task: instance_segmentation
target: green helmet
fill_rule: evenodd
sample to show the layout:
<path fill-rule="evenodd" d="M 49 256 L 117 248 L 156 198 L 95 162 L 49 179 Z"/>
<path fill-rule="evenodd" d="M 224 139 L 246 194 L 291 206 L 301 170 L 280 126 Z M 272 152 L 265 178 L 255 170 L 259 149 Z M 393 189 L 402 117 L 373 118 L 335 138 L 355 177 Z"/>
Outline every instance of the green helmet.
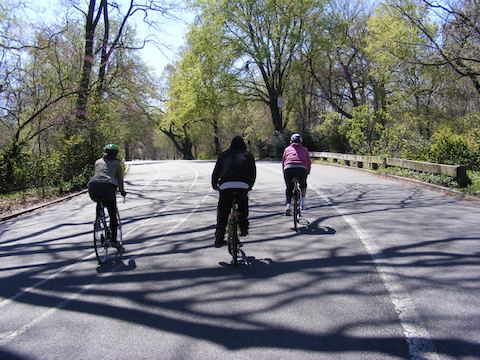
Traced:
<path fill-rule="evenodd" d="M 103 150 L 109 155 L 115 155 L 115 157 L 118 153 L 119 149 L 118 145 L 114 144 L 109 144 L 105 146 Z"/>

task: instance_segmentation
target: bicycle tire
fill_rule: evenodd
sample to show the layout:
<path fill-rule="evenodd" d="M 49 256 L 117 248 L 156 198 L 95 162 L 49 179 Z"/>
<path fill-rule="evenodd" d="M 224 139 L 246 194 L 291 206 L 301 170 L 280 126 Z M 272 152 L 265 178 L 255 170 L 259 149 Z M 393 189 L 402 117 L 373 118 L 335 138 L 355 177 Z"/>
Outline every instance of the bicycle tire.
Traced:
<path fill-rule="evenodd" d="M 233 225 L 232 234 L 231 244 L 232 252 L 232 257 L 233 265 L 237 267 L 238 261 L 238 227 L 237 220 L 234 215 L 232 225 Z"/>
<path fill-rule="evenodd" d="M 294 191 L 293 206 L 293 214 L 294 230 L 297 231 L 298 229 L 298 225 L 300 213 L 299 194 L 299 190 L 298 185 L 299 184 L 295 183 Z"/>
<path fill-rule="evenodd" d="M 123 237 L 122 228 L 121 219 L 118 210 L 117 210 L 116 214 L 118 226 L 117 229 L 117 241 L 123 248 Z"/>
<path fill-rule="evenodd" d="M 108 229 L 107 226 L 107 222 L 105 216 L 105 210 L 102 205 L 101 211 L 97 213 L 94 225 L 93 235 L 94 239 L 94 246 L 96 257 L 98 261 L 99 265 L 103 265 L 108 261 L 109 251 L 109 244 L 107 234 Z"/>
<path fill-rule="evenodd" d="M 227 233 L 228 250 L 232 258 L 232 262 L 233 266 L 237 266 L 238 262 L 238 221 L 236 215 L 236 205 L 235 201 L 232 205 L 231 211 L 229 215 L 227 226 L 228 226 Z"/>

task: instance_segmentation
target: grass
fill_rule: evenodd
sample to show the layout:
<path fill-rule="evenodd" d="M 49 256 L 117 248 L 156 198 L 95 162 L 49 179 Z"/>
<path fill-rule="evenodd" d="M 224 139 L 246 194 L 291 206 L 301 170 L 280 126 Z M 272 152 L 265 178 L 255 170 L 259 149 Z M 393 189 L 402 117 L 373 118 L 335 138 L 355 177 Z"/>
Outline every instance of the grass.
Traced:
<path fill-rule="evenodd" d="M 414 171 L 412 170 L 394 167 L 387 168 L 381 168 L 376 172 L 414 179 L 421 181 L 445 187 L 471 195 L 476 196 L 480 196 L 480 171 L 467 170 L 467 175 L 471 181 L 471 184 L 465 187 L 461 187 L 454 178 L 444 175 L 427 173 Z"/>
<path fill-rule="evenodd" d="M 381 168 L 377 170 L 378 173 L 393 175 L 413 179 L 428 183 L 450 188 L 455 189 L 460 189 L 458 184 L 454 178 L 445 175 L 414 171 L 414 170 L 407 169 L 395 167 L 389 167 L 387 168 Z"/>
<path fill-rule="evenodd" d="M 460 188 L 459 190 L 466 193 L 471 195 L 480 196 L 480 171 L 467 170 L 467 175 L 470 179 L 472 182 L 472 184 L 465 188 Z"/>
<path fill-rule="evenodd" d="M 38 189 L 29 189 L 22 191 L 18 191 L 0 195 L 0 215 L 4 215 L 26 209 L 38 204 L 42 204 L 55 199 L 62 195 L 58 188 L 50 187 L 52 188 Z"/>

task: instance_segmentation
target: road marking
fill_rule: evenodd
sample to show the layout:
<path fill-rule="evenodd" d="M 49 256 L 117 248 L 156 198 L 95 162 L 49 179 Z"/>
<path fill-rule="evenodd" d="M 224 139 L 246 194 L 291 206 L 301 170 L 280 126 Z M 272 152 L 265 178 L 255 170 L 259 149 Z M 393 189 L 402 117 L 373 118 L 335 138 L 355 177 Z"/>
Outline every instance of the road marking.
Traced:
<path fill-rule="evenodd" d="M 31 292 L 35 289 L 41 286 L 51 280 L 55 278 L 60 274 L 70 269 L 78 264 L 78 263 L 95 257 L 95 253 L 91 253 L 81 258 L 74 259 L 72 264 L 66 266 L 60 269 L 54 273 L 32 285 L 22 290 L 16 294 L 0 302 L 0 308 L 1 308 L 13 302 L 25 294 Z M 187 166 L 191 170 L 193 170 L 195 176 L 193 181 L 187 189 L 187 190 L 182 193 L 172 200 L 163 208 L 161 210 L 151 214 L 149 218 L 144 220 L 137 226 L 126 233 L 125 236 L 127 236 L 139 228 L 150 222 L 155 215 L 162 212 L 167 210 L 172 205 L 179 200 L 186 194 L 188 193 L 193 186 L 197 183 L 199 175 L 197 171 L 191 167 Z M 153 183 L 160 177 L 161 173 L 161 169 L 157 165 L 158 172 L 153 180 L 150 181 L 149 184 Z M 141 187 L 141 189 L 148 185 L 146 184 Z"/>
<path fill-rule="evenodd" d="M 77 299 L 78 297 L 86 292 L 95 285 L 104 277 L 109 275 L 112 273 L 99 273 L 97 278 L 91 283 L 86 285 L 81 289 L 59 303 L 53 308 L 50 309 L 18 329 L 5 335 L 0 338 L 0 345 L 4 345 L 14 339 L 42 321 L 64 307 L 73 300 Z M 211 189 L 203 198 L 183 219 L 179 221 L 159 238 L 160 238 L 173 232 L 196 212 L 200 206 L 210 194 L 213 190 Z M 137 252 L 137 256 L 147 250 L 145 248 Z M 198 174 L 195 170 L 197 177 L 198 179 Z"/>
<path fill-rule="evenodd" d="M 376 269 L 382 280 L 399 319 L 408 347 L 410 355 L 412 360 L 439 360 L 438 354 L 427 330 L 422 324 L 412 299 L 406 290 L 397 279 L 394 268 L 390 266 L 386 265 L 386 259 L 380 249 L 375 242 L 362 228 L 353 216 L 349 215 L 346 211 L 332 204 L 319 190 L 310 187 L 315 193 L 332 207 L 347 223 L 352 229 L 365 247 L 372 258 Z M 277 173 L 281 173 L 283 171 L 266 166 L 262 166 Z"/>

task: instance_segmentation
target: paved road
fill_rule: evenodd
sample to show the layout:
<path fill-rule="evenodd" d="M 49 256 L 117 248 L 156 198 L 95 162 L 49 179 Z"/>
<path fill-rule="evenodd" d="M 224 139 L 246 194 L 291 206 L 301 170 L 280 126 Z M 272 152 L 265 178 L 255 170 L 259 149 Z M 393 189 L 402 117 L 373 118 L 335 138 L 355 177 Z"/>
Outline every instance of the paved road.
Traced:
<path fill-rule="evenodd" d="M 210 190 L 210 177 L 214 163 L 198 161 L 132 162 L 126 178 L 127 202 L 119 204 L 124 226 L 124 235 L 127 251 L 122 260 L 113 266 L 98 267 L 93 253 L 91 234 L 94 206 L 86 194 L 0 224 L 0 359 L 398 359 L 480 359 L 480 230 L 479 205 L 409 184 L 350 169 L 315 165 L 309 178 L 308 210 L 305 214 L 311 225 L 297 234 L 293 232 L 290 219 L 283 216 L 283 182 L 278 162 L 257 162 L 258 180 L 251 194 L 250 234 L 244 247 L 247 257 L 246 263 L 236 268 L 231 267 L 226 249 L 213 249 L 213 238 L 217 193 Z"/>

